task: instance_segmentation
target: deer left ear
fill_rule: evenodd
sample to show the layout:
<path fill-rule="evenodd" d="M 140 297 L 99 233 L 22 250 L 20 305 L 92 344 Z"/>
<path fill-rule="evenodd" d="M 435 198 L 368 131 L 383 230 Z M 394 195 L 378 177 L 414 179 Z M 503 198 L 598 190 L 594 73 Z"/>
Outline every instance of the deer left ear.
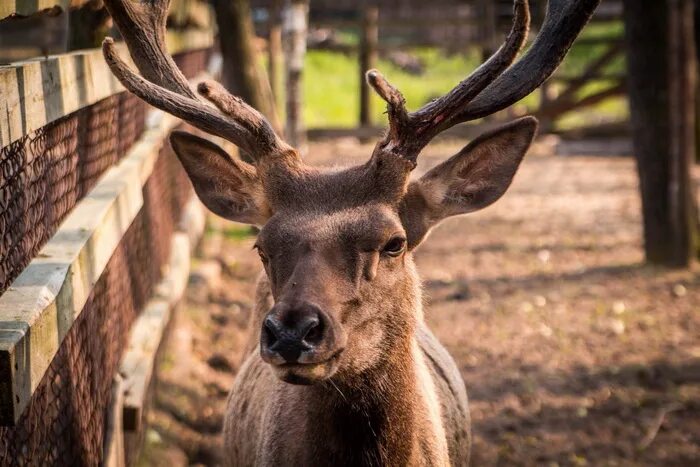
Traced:
<path fill-rule="evenodd" d="M 188 175 L 199 198 L 209 210 L 222 217 L 239 222 L 258 225 L 264 224 L 271 214 L 261 183 L 254 168 L 248 164 L 232 158 L 220 147 L 209 141 L 183 131 L 173 131 L 170 136 L 171 145 Z"/>
<path fill-rule="evenodd" d="M 458 153 L 429 171 L 419 179 L 410 183 L 401 208 L 401 217 L 408 236 L 408 247 L 413 248 L 419 244 L 433 226 L 446 217 L 477 211 L 493 203 L 502 196 L 510 185 L 521 161 L 535 136 L 538 123 L 534 117 L 524 117 L 482 135 L 474 140 Z"/>

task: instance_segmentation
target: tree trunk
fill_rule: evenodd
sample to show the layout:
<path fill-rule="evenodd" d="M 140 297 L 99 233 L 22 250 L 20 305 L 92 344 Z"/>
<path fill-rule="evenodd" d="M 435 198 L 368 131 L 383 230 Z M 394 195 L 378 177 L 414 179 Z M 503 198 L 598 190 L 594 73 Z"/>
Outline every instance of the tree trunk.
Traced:
<path fill-rule="evenodd" d="M 87 2 L 79 8 L 73 8 L 69 10 L 69 33 L 68 50 L 70 51 L 82 49 L 97 48 L 108 33 L 109 29 L 108 22 L 109 14 L 101 1 L 97 0 L 92 0 Z"/>
<path fill-rule="evenodd" d="M 268 72 L 272 93 L 276 103 L 280 102 L 282 95 L 282 91 L 281 87 L 282 83 L 280 68 L 282 59 L 282 0 L 272 0 L 269 15 L 268 50 Z"/>
<path fill-rule="evenodd" d="M 370 89 L 365 79 L 365 73 L 376 66 L 377 58 L 378 30 L 378 6 L 364 6 L 362 13 L 362 29 L 359 52 L 360 72 L 360 113 L 359 118 L 360 122 L 360 126 L 370 126 L 372 122 L 371 95 Z"/>
<path fill-rule="evenodd" d="M 694 154 L 694 93 L 695 53 L 693 49 L 692 0 L 662 0 L 642 3 L 638 0 L 624 0 L 625 37 L 627 50 L 628 84 L 634 147 L 637 163 L 642 201 L 646 261 L 683 268 L 688 265 L 694 252 L 695 220 L 694 200 L 690 180 L 690 164 Z"/>
<path fill-rule="evenodd" d="M 305 55 L 308 17 L 308 0 L 286 0 L 283 22 L 284 45 L 286 74 L 286 121 L 285 134 L 288 141 L 292 146 L 303 152 L 305 151 L 306 141 L 302 115 L 303 107 L 302 76 Z"/>
<path fill-rule="evenodd" d="M 477 6 L 479 17 L 479 39 L 481 44 L 482 58 L 482 62 L 487 61 L 500 45 L 497 30 L 497 2 L 493 0 L 478 0 Z"/>
<path fill-rule="evenodd" d="M 263 113 L 277 131 L 282 130 L 275 109 L 271 88 L 266 76 L 264 68 L 257 58 L 254 42 L 254 32 L 250 8 L 248 0 L 213 0 L 219 34 L 220 47 L 223 58 L 223 69 L 222 84 L 232 93 L 239 96 L 256 109 Z"/>

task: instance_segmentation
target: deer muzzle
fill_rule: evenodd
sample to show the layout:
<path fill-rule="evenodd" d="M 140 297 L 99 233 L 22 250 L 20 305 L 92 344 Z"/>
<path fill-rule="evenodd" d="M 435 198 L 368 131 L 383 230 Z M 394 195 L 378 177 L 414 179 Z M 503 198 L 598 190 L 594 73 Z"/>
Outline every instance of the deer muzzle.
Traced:
<path fill-rule="evenodd" d="M 292 382 L 302 382 L 307 384 L 313 380 L 327 378 L 336 365 L 338 357 L 344 348 L 344 339 L 340 339 L 339 325 L 332 316 L 313 303 L 301 302 L 291 305 L 280 301 L 269 311 L 262 324 L 260 343 L 261 358 L 275 368 L 282 379 Z M 290 373 L 298 378 L 289 377 Z M 291 381 L 295 379 L 307 381 Z"/>

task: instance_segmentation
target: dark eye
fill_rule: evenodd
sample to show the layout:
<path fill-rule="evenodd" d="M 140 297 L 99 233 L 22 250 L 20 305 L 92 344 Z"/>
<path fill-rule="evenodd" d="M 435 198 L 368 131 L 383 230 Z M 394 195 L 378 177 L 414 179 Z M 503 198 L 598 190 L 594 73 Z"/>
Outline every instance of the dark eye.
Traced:
<path fill-rule="evenodd" d="M 402 237 L 394 237 L 388 241 L 382 249 L 382 253 L 394 257 L 399 256 L 403 251 L 405 247 L 406 239 Z"/>
<path fill-rule="evenodd" d="M 265 254 L 260 247 L 256 245 L 254 248 L 256 249 L 263 264 L 267 264 L 268 260 L 267 256 Z"/>

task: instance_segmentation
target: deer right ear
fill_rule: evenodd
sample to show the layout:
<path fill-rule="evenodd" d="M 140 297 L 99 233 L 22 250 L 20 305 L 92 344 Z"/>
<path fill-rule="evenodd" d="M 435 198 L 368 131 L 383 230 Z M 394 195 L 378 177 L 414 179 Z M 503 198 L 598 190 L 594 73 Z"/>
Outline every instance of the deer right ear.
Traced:
<path fill-rule="evenodd" d="M 199 198 L 209 210 L 227 219 L 244 223 L 262 225 L 272 216 L 261 183 L 253 166 L 234 159 L 218 146 L 207 140 L 182 131 L 173 131 L 170 136 L 170 141 L 173 148 L 189 177 Z"/>
<path fill-rule="evenodd" d="M 473 212 L 484 208 L 499 199 L 506 191 L 535 135 L 537 128 L 537 120 L 532 117 L 523 117 L 482 135 L 474 140 L 457 154 L 433 168 L 419 179 L 410 184 L 401 208 L 401 215 L 408 237 L 409 248 L 413 248 L 419 244 L 431 228 L 443 219 L 451 216 Z"/>

